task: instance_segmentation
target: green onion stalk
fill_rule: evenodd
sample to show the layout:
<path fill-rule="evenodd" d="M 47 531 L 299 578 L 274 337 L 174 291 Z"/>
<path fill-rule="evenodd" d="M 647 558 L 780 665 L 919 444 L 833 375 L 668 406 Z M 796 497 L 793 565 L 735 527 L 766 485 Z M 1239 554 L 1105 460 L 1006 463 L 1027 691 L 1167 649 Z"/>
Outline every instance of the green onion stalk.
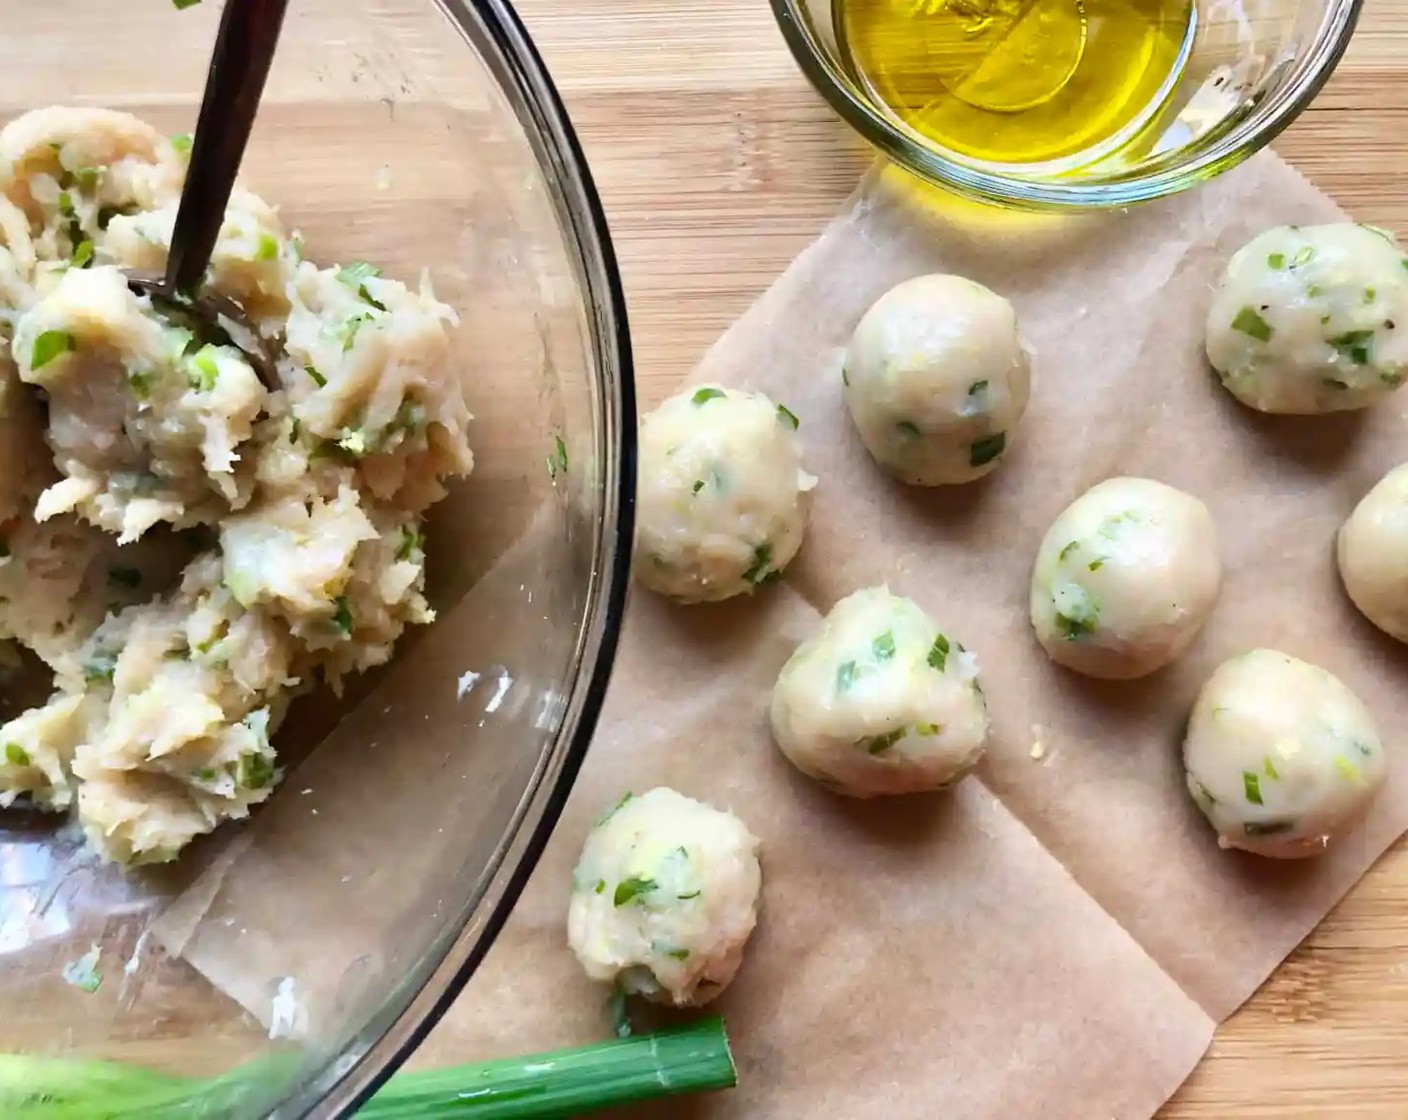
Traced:
<path fill-rule="evenodd" d="M 653 1098 L 733 1087 L 737 1078 L 722 1020 L 715 1015 L 681 1027 L 533 1056 L 394 1075 L 356 1114 L 363 1120 L 541 1120 L 570 1116 Z M 0 1055 L 0 1115 L 9 1120 L 164 1120 L 226 1114 L 251 1090 L 249 1067 L 206 1080 L 164 1074 L 121 1063 L 11 1055 Z"/>

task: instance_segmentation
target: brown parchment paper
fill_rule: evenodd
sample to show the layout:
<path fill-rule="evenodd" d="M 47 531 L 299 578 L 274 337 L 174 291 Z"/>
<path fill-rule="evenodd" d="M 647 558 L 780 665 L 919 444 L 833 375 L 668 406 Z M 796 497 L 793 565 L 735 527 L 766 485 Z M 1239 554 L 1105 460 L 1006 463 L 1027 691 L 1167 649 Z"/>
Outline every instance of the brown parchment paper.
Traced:
<path fill-rule="evenodd" d="M 817 487 L 807 545 L 782 582 L 751 601 L 685 609 L 636 593 L 601 728 L 560 826 L 504 933 L 416 1062 L 442 1065 L 601 1038 L 604 991 L 586 982 L 564 943 L 571 870 L 590 822 L 624 790 L 665 784 L 738 813 L 763 840 L 764 914 L 741 974 L 717 1005 L 728 1021 L 742 1077 L 735 1092 L 644 1109 L 638 1115 L 710 1118 L 1125 1118 L 1151 1115 L 1197 1063 L 1217 1022 L 1238 1006 L 1408 824 L 1402 745 L 1408 716 L 1397 701 L 1408 659 L 1348 605 L 1333 570 L 1332 535 L 1364 490 L 1404 457 L 1404 400 L 1355 416 L 1277 420 L 1238 407 L 1205 368 L 1200 341 L 1208 291 L 1227 255 L 1263 227 L 1341 219 L 1338 209 L 1269 153 L 1191 194 L 1132 212 L 1073 219 L 1002 216 L 926 199 L 896 171 L 873 173 L 838 219 L 710 350 L 696 376 L 766 390 L 797 413 Z M 879 581 L 915 598 L 979 656 L 995 730 L 984 766 L 950 794 L 861 803 L 835 798 L 792 771 L 768 740 L 766 701 L 777 670 L 837 597 Z M 1224 657 L 1266 645 L 1325 665 L 1371 707 L 1399 767 L 1366 825 L 1318 861 L 1282 865 L 1222 852 L 1182 789 L 1178 742 L 1197 687 Z M 927 271 L 959 271 L 1012 298 L 1036 355 L 1032 402 L 1002 467 L 981 483 L 929 492 L 901 487 L 875 470 L 852 431 L 839 398 L 840 351 L 863 310 L 894 282 Z M 1183 661 L 1140 683 L 1097 684 L 1051 666 L 1030 635 L 1025 606 L 1031 561 L 1049 521 L 1085 488 L 1116 473 L 1152 476 L 1201 496 L 1217 519 L 1227 575 L 1216 615 Z M 368 835 L 385 844 L 416 835 L 418 737 L 399 737 L 393 782 L 346 755 L 360 735 L 343 732 L 339 763 L 319 748 L 289 784 L 320 763 L 337 773 L 315 845 L 294 822 L 287 792 L 240 838 L 267 853 L 258 861 L 231 848 L 172 914 L 166 941 L 265 1021 L 274 977 L 307 974 L 311 1017 L 324 1013 L 346 971 L 292 958 L 280 932 L 324 922 L 333 942 L 357 895 L 309 900 L 297 887 L 308 867 L 365 866 Z M 426 689 L 449 664 L 400 662 L 389 687 Z M 503 592 L 492 572 L 458 609 L 487 610 Z M 376 884 L 404 901 L 414 883 Z"/>

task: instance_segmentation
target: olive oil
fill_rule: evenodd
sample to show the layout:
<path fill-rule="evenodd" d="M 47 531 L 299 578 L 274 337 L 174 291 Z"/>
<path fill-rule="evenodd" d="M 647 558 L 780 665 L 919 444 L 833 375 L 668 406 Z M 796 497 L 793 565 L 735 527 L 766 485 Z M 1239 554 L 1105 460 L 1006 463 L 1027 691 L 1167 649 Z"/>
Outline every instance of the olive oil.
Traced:
<path fill-rule="evenodd" d="M 1193 0 L 832 0 L 834 22 L 843 57 L 865 93 L 917 132 L 948 149 L 982 161 L 1001 164 L 1084 163 L 1137 138 L 1172 92 L 1192 43 L 1195 20 Z"/>

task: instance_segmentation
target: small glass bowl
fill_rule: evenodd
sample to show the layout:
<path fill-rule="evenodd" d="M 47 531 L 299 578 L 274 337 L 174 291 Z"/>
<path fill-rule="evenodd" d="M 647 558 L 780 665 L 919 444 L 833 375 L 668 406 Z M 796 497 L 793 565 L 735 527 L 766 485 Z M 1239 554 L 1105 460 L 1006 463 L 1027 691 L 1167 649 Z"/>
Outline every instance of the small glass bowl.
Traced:
<path fill-rule="evenodd" d="M 1177 193 L 1203 182 L 1244 161 L 1274 139 L 1307 106 L 1329 78 L 1346 49 L 1358 19 L 1362 0 L 1195 0 L 1195 34 L 1180 80 L 1145 134 L 1158 137 L 1133 158 L 1127 150 L 1101 153 L 1084 162 L 1025 166 L 984 162 L 951 150 L 914 130 L 872 97 L 846 66 L 833 0 L 769 0 L 784 37 L 807 79 L 849 125 L 892 161 L 931 184 L 981 202 L 1029 210 L 1085 210 L 1124 206 Z"/>

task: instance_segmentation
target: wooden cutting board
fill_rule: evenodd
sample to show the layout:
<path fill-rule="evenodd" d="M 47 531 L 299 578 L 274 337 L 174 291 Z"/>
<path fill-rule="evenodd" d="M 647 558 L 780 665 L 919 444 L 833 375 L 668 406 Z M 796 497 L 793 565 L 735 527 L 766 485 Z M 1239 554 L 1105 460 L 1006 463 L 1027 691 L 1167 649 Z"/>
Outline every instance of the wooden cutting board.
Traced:
<path fill-rule="evenodd" d="M 626 284 L 642 407 L 650 407 L 669 392 L 717 337 L 820 231 L 854 186 L 873 156 L 807 86 L 788 53 L 764 0 L 519 0 L 518 6 L 566 100 L 605 202 Z M 1161 1115 L 1166 1120 L 1408 1118 L 1408 843 L 1399 843 L 1218 1035 L 1208 1058 Z M 1359 220 L 1408 234 L 1408 0 L 1371 0 L 1351 49 L 1327 90 L 1278 143 L 1278 149 Z"/>

